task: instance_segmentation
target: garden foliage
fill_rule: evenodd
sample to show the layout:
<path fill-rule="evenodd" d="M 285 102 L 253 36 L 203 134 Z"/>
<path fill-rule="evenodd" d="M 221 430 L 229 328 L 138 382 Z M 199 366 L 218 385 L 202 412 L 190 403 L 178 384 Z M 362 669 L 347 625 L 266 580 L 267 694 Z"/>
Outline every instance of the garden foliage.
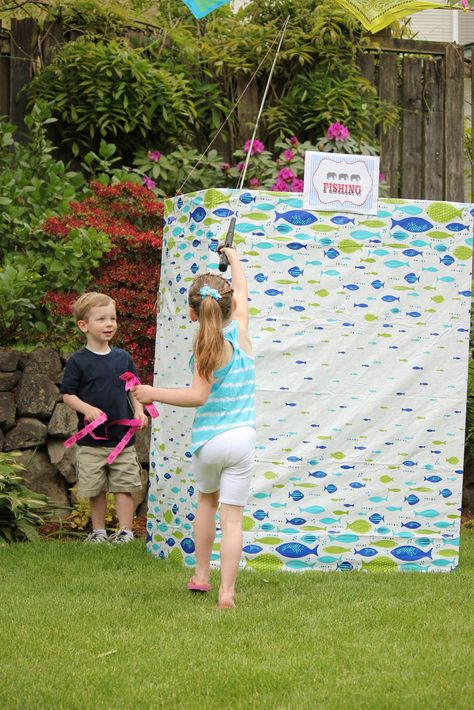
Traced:
<path fill-rule="evenodd" d="M 47 330 L 47 318 L 40 304 L 45 291 L 50 288 L 82 290 L 85 286 L 91 269 L 97 265 L 102 254 L 109 246 L 109 241 L 105 234 L 91 227 L 78 226 L 69 233 L 67 238 L 59 240 L 43 231 L 42 224 L 49 215 L 60 215 L 66 213 L 70 201 L 83 189 L 84 180 L 81 174 L 69 171 L 64 163 L 53 156 L 54 148 L 46 136 L 46 125 L 52 120 L 44 106 L 36 105 L 25 121 L 30 133 L 30 142 L 25 146 L 14 139 L 14 127 L 5 122 L 0 122 L 0 263 L 0 338 L 3 344 L 34 338 Z"/>
<path fill-rule="evenodd" d="M 49 504 L 46 496 L 34 492 L 28 489 L 24 484 L 21 477 L 24 467 L 14 459 L 20 454 L 16 452 L 4 453 L 0 452 L 0 541 L 10 542 L 36 539 L 38 535 L 37 528 L 44 522 L 38 511 L 47 508 Z"/>

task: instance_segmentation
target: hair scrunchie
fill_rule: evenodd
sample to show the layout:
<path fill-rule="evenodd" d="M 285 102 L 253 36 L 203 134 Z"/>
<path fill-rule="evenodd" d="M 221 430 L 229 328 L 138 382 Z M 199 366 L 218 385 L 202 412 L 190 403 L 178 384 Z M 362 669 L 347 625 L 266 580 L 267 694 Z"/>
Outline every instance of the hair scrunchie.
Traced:
<path fill-rule="evenodd" d="M 210 296 L 215 300 L 217 301 L 221 299 L 221 295 L 217 289 L 212 289 L 209 285 L 205 283 L 200 289 L 199 291 L 202 298 L 207 297 L 205 296 Z"/>

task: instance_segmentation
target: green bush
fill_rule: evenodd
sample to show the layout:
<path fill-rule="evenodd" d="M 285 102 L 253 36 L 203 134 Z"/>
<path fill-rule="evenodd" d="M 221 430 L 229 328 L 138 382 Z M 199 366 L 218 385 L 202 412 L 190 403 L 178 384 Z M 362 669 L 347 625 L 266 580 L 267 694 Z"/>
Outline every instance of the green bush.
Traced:
<path fill-rule="evenodd" d="M 70 146 L 73 154 L 77 156 L 87 148 L 97 149 L 101 138 L 115 142 L 124 156 L 137 149 L 145 136 L 153 132 L 160 136 L 161 142 L 166 142 L 179 133 L 189 136 L 189 121 L 194 115 L 193 102 L 188 90 L 188 82 L 183 73 L 176 71 L 172 73 L 164 66 L 150 62 L 139 49 L 133 49 L 127 41 L 115 40 L 108 42 L 94 41 L 82 37 L 64 45 L 50 64 L 44 68 L 30 84 L 28 90 L 31 101 L 40 99 L 46 102 L 52 114 L 58 120 L 63 142 Z"/>
<path fill-rule="evenodd" d="M 22 482 L 21 473 L 25 468 L 15 460 L 19 452 L 0 453 L 0 541 L 10 542 L 35 539 L 39 536 L 37 529 L 44 522 L 38 511 L 49 506 L 47 497 L 29 490 Z"/>
<path fill-rule="evenodd" d="M 48 217 L 65 214 L 72 200 L 87 188 L 81 174 L 69 171 L 66 165 L 52 156 L 54 148 L 46 136 L 46 125 L 52 121 L 44 105 L 36 104 L 25 122 L 30 132 L 30 142 L 25 146 L 13 138 L 14 126 L 0 121 L 0 195 L 0 339 L 4 345 L 23 339 L 33 340 L 46 331 L 48 314 L 41 304 L 45 292 L 50 289 L 82 289 L 87 283 L 91 270 L 96 267 L 104 251 L 111 247 L 109 240 L 103 233 L 91 228 L 78 227 L 70 232 L 67 239 L 58 239 L 45 235 L 41 225 Z"/>
<path fill-rule="evenodd" d="M 223 160 L 222 156 L 212 149 L 203 157 L 198 150 L 180 145 L 174 150 L 166 154 L 162 154 L 158 151 L 146 151 L 142 149 L 136 155 L 134 161 L 137 171 L 141 174 L 149 176 L 154 184 L 145 180 L 145 184 L 154 189 L 155 194 L 162 196 L 174 195 L 185 184 L 182 191 L 187 192 L 203 189 L 221 184 L 223 179 L 221 167 Z M 160 156 L 155 160 L 153 156 Z"/>

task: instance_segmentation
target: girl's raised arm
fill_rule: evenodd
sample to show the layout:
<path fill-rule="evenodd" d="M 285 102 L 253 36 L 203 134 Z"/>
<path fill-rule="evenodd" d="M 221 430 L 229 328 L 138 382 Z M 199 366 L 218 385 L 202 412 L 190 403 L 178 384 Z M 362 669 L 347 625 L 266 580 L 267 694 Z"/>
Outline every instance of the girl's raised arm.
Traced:
<path fill-rule="evenodd" d="M 233 294 L 236 302 L 233 318 L 237 321 L 239 328 L 239 341 L 246 352 L 251 353 L 251 342 L 248 335 L 249 314 L 248 311 L 248 288 L 246 278 L 242 266 L 235 249 L 230 247 L 222 247 L 219 251 L 225 253 L 228 259 L 231 270 Z"/>

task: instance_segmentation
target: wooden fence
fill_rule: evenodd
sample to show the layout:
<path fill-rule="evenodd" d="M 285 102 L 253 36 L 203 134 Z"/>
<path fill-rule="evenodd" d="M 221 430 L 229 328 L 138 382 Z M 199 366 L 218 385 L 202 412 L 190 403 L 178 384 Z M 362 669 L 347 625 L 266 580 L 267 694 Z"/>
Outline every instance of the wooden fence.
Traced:
<path fill-rule="evenodd" d="M 381 171 L 386 175 L 392 197 L 461 201 L 465 200 L 464 125 L 464 49 L 457 44 L 411 40 L 398 40 L 388 37 L 375 37 L 373 41 L 375 51 L 361 55 L 359 64 L 364 75 L 377 87 L 380 98 L 399 107 L 399 124 L 380 134 L 381 154 Z M 474 92 L 474 75 L 471 62 L 471 99 Z M 474 185 L 472 183 L 470 200 L 474 201 Z"/>
<path fill-rule="evenodd" d="M 371 39 L 373 49 L 362 55 L 359 62 L 363 74 L 377 87 L 380 98 L 396 105 L 399 109 L 399 124 L 380 134 L 381 154 L 381 170 L 386 176 L 392 197 L 462 201 L 467 198 L 474 202 L 474 177 L 472 169 L 470 190 L 465 190 L 464 139 L 464 64 L 463 49 L 459 45 L 411 40 L 398 40 L 388 37 L 376 36 Z M 47 64 L 56 47 L 69 38 L 64 36 L 60 23 L 54 23 L 39 39 L 35 23 L 31 18 L 18 21 L 12 20 L 10 31 L 0 30 L 0 115 L 4 115 L 19 128 L 18 135 L 22 135 L 26 105 L 25 94 L 20 90 L 31 81 L 35 65 Z M 255 116 L 258 100 L 254 86 L 238 107 L 238 120 L 244 125 L 250 116 Z M 474 126 L 474 72 L 470 63 L 472 122 Z"/>

